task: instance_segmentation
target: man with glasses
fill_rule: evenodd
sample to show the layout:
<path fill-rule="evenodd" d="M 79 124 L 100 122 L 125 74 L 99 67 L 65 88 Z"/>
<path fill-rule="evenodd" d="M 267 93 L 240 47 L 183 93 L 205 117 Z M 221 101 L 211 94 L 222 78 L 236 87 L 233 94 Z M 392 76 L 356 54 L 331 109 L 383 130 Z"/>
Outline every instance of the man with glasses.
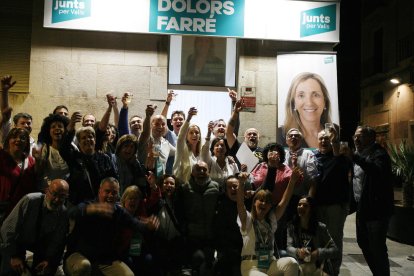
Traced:
<path fill-rule="evenodd" d="M 356 150 L 352 157 L 354 164 L 353 187 L 353 194 L 356 204 L 356 233 L 358 245 L 361 249 L 373 275 L 390 275 L 390 270 L 386 242 L 386 235 L 390 218 L 393 212 L 393 195 L 391 165 L 391 161 L 387 151 L 376 142 L 376 133 L 374 129 L 368 126 L 358 126 L 353 137 Z"/>
<path fill-rule="evenodd" d="M 54 179 L 46 189 L 46 194 L 38 193 L 32 193 L 28 194 L 22 198 L 4 222 L 1 228 L 1 235 L 0 248 L 2 256 L 1 261 L 1 275 L 17 274 L 21 274 L 30 270 L 32 274 L 55 275 L 57 269 L 61 261 L 68 231 L 68 219 L 66 209 L 64 204 L 69 192 L 69 185 L 65 180 L 59 179 Z M 26 250 L 33 252 L 33 264 L 30 269 L 26 262 Z"/>
<path fill-rule="evenodd" d="M 294 191 L 285 212 L 284 216 L 278 221 L 279 225 L 289 222 L 297 212 L 297 206 L 300 198 L 305 195 L 311 195 L 313 194 L 315 179 L 318 174 L 314 155 L 312 151 L 304 148 L 302 148 L 303 135 L 297 128 L 292 128 L 287 131 L 286 138 L 286 143 L 288 146 L 286 153 L 284 164 L 288 166 L 292 169 L 299 167 L 303 174 L 303 179 L 295 185 Z M 286 250 L 287 239 L 286 237 L 287 233 L 285 227 L 278 227 L 279 230 L 276 231 L 277 243 L 279 250 Z M 283 230 L 283 233 L 279 232 Z"/>

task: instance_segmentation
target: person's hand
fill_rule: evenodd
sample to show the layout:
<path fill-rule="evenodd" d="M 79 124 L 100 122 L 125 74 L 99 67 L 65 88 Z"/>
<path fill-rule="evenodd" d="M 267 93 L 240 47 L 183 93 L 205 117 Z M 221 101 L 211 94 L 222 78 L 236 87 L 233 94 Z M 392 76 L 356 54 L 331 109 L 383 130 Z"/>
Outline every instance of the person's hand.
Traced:
<path fill-rule="evenodd" d="M 192 107 L 191 107 L 188 112 L 187 121 L 190 121 L 193 116 L 196 115 L 197 115 L 198 110 L 196 109 L 198 108 Z"/>
<path fill-rule="evenodd" d="M 86 206 L 86 213 L 90 215 L 95 214 L 105 217 L 111 218 L 113 214 L 114 210 L 114 206 L 108 203 L 104 202 L 100 202 L 96 203 L 92 203 Z"/>
<path fill-rule="evenodd" d="M 303 171 L 298 167 L 297 167 L 292 170 L 291 179 L 292 182 L 293 180 L 293 183 L 297 183 L 301 178 L 302 180 L 303 175 Z"/>
<path fill-rule="evenodd" d="M 75 111 L 71 116 L 70 121 L 67 128 L 68 131 L 74 130 L 75 128 L 76 123 L 78 123 L 82 121 L 82 113 L 81 115 L 80 111 Z"/>
<path fill-rule="evenodd" d="M 7 91 L 13 87 L 16 83 L 16 81 L 12 81 L 12 76 L 8 75 L 4 76 L 1 80 L 1 85 L 2 91 L 6 92 Z"/>
<path fill-rule="evenodd" d="M 39 263 L 34 269 L 36 272 L 37 273 L 43 273 L 48 267 L 48 261 L 43 261 Z"/>
<path fill-rule="evenodd" d="M 244 105 L 244 99 L 242 98 L 237 101 L 236 102 L 234 106 L 234 112 L 238 113 L 243 109 Z"/>
<path fill-rule="evenodd" d="M 160 223 L 158 218 L 155 216 L 151 216 L 147 218 L 143 218 L 142 220 L 146 225 L 148 229 L 148 230 L 153 231 L 158 229 Z"/>
<path fill-rule="evenodd" d="M 123 103 L 123 108 L 127 108 L 129 103 L 131 100 L 132 94 L 128 92 L 125 92 L 122 97 L 121 99 L 122 105 Z"/>
<path fill-rule="evenodd" d="M 302 260 L 307 256 L 309 255 L 308 249 L 304 247 L 300 248 L 297 249 L 297 253 L 298 259 Z"/>
<path fill-rule="evenodd" d="M 154 105 L 150 104 L 149 106 L 148 104 L 145 112 L 147 117 L 151 117 L 155 112 L 156 108 L 157 110 L 157 105 Z"/>
<path fill-rule="evenodd" d="M 110 93 L 106 94 L 106 97 L 108 104 L 109 107 L 114 107 L 112 106 L 116 105 L 116 97 Z"/>
<path fill-rule="evenodd" d="M 227 88 L 227 89 L 229 93 L 229 97 L 231 98 L 232 102 L 236 102 L 237 100 L 237 92 L 234 90 Z"/>
<path fill-rule="evenodd" d="M 31 154 L 36 160 L 38 162 L 40 161 L 41 157 L 42 150 L 44 145 L 39 144 L 35 144 L 32 149 L 32 154 Z"/>
<path fill-rule="evenodd" d="M 330 134 L 329 138 L 331 143 L 335 143 L 338 142 L 338 135 L 337 131 L 335 127 L 331 127 L 330 129 L 329 127 L 329 134 Z"/>
<path fill-rule="evenodd" d="M 215 124 L 213 121 L 210 121 L 208 124 L 208 133 L 212 134 L 211 133 L 213 132 Z"/>
<path fill-rule="evenodd" d="M 25 263 L 23 262 L 25 261 L 18 257 L 12 257 L 10 260 L 10 264 L 12 269 L 18 273 L 19 275 L 26 271 Z"/>
<path fill-rule="evenodd" d="M 244 172 L 248 172 L 247 171 L 248 168 L 246 164 L 241 164 L 240 167 L 240 171 Z"/>
<path fill-rule="evenodd" d="M 166 103 L 170 104 L 174 97 L 178 95 L 176 94 L 175 94 L 173 90 L 168 90 L 166 101 Z"/>

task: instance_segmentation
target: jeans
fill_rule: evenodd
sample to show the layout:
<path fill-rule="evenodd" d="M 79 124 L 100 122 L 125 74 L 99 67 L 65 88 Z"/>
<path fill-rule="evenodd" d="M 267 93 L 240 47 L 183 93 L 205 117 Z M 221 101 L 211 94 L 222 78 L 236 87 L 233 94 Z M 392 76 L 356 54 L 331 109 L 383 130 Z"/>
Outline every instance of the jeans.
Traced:
<path fill-rule="evenodd" d="M 326 225 L 329 232 L 339 251 L 338 258 L 330 259 L 334 270 L 334 275 L 339 275 L 340 267 L 342 262 L 343 242 L 343 231 L 345 222 L 349 209 L 348 204 L 334 204 L 330 205 L 324 205 L 318 206 L 316 212 L 318 220 Z"/>
<path fill-rule="evenodd" d="M 389 222 L 389 218 L 383 218 L 385 219 L 367 221 L 359 216 L 357 211 L 356 218 L 356 226 L 357 242 L 362 251 L 366 261 L 370 269 L 374 276 L 390 275 L 390 269 L 386 243 L 386 235 L 388 227 Z"/>

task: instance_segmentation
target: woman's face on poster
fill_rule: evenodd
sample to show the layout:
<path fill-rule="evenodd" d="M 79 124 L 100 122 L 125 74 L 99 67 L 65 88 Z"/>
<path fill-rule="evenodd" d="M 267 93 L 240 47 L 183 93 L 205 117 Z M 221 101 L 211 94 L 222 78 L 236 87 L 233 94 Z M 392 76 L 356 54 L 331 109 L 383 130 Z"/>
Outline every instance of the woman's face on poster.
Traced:
<path fill-rule="evenodd" d="M 295 100 L 295 107 L 299 114 L 301 121 L 303 124 L 307 122 L 312 123 L 316 122 L 320 122 L 321 116 L 325 107 L 325 101 L 323 93 L 320 84 L 316 80 L 312 79 L 308 79 L 298 84 L 297 89 L 296 87 L 294 102 Z"/>

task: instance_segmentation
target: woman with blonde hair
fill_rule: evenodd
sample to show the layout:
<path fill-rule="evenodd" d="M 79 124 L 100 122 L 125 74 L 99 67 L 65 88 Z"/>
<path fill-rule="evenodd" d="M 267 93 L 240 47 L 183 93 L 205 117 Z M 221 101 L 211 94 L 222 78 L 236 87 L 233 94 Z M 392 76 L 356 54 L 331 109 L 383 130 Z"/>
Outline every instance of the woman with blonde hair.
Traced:
<path fill-rule="evenodd" d="M 178 180 L 184 183 L 188 182 L 190 178 L 191 174 L 191 170 L 194 164 L 196 164 L 199 159 L 200 161 L 201 143 L 201 132 L 199 126 L 194 124 L 190 125 L 191 118 L 198 113 L 196 107 L 191 107 L 188 112 L 188 115 L 185 122 L 182 126 L 179 133 L 176 146 L 175 161 L 174 160 L 173 170 L 174 174 Z"/>
<path fill-rule="evenodd" d="M 303 72 L 296 76 L 292 81 L 286 98 L 285 109 L 285 118 L 284 125 L 278 129 L 278 138 L 277 142 L 285 146 L 286 146 L 286 131 L 292 128 L 298 128 L 303 134 L 303 147 L 317 148 L 318 144 L 317 134 L 324 128 L 325 123 L 332 123 L 331 114 L 331 103 L 328 91 L 324 81 L 321 76 L 315 73 L 307 72 Z"/>
<path fill-rule="evenodd" d="M 239 173 L 239 185 L 237 195 L 238 222 L 243 240 L 243 245 L 241 255 L 241 273 L 243 276 L 252 275 L 288 275 L 297 276 L 299 266 L 295 259 L 290 257 L 285 257 L 277 259 L 274 256 L 274 235 L 277 228 L 277 221 L 281 218 L 292 195 L 295 184 L 299 181 L 301 174 L 298 168 L 293 169 L 292 176 L 280 202 L 274 207 L 272 207 L 272 193 L 267 190 L 259 190 L 253 198 L 251 213 L 247 211 L 244 203 L 245 193 L 244 188 L 248 175 L 247 173 Z"/>

